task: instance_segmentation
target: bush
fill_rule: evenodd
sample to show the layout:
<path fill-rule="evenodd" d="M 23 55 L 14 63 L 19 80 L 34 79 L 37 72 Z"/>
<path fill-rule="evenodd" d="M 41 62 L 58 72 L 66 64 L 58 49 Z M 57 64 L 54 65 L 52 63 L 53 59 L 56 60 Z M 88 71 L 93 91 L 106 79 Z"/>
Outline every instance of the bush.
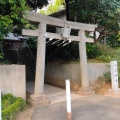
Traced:
<path fill-rule="evenodd" d="M 26 104 L 24 99 L 20 97 L 14 97 L 14 96 L 10 94 L 5 94 L 7 95 L 2 95 L 2 120 L 14 120 L 16 116 L 16 113 L 24 108 Z"/>
<path fill-rule="evenodd" d="M 89 59 L 98 57 L 101 53 L 100 49 L 99 49 L 97 44 L 90 43 L 86 43 L 86 47 L 87 57 Z"/>
<path fill-rule="evenodd" d="M 118 65 L 118 78 L 120 81 L 120 48 L 116 48 L 116 49 L 109 46 L 101 45 L 99 45 L 99 48 L 101 52 L 101 55 L 96 58 L 105 62 L 109 62 L 110 64 L 110 61 L 117 61 Z M 110 72 L 109 74 L 107 73 L 108 76 L 110 76 Z"/>
<path fill-rule="evenodd" d="M 2 110 L 6 109 L 6 108 L 15 102 L 16 98 L 17 97 L 15 97 L 11 94 L 5 94 L 7 95 L 2 95 Z"/>

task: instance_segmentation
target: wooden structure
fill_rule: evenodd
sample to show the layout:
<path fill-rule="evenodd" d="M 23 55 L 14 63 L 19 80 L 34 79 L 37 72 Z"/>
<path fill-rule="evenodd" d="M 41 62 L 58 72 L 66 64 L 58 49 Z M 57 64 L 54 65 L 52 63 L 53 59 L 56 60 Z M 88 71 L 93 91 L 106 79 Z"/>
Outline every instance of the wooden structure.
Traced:
<path fill-rule="evenodd" d="M 36 36 L 38 37 L 37 50 L 36 70 L 35 82 L 34 95 L 31 95 L 31 102 L 33 106 L 38 106 L 39 104 L 48 103 L 48 100 L 46 99 L 46 95 L 44 95 L 44 80 L 45 62 L 45 58 L 46 42 L 46 38 L 51 38 L 54 36 L 55 39 L 59 39 L 62 40 L 64 36 L 65 37 L 68 39 L 70 39 L 73 41 L 78 41 L 79 43 L 80 64 L 81 72 L 81 76 L 82 88 L 85 88 L 85 90 L 89 88 L 89 83 L 88 78 L 87 67 L 86 48 L 86 42 L 93 42 L 95 41 L 91 38 L 87 38 L 85 35 L 85 31 L 94 31 L 97 26 L 97 25 L 88 24 L 80 23 L 75 22 L 65 21 L 55 18 L 28 11 L 25 11 L 25 14 L 22 16 L 26 19 L 32 22 L 38 23 L 38 29 L 34 30 L 29 30 L 23 29 L 22 33 L 23 35 L 32 36 Z M 78 36 L 73 36 L 67 33 L 60 34 L 56 33 L 54 33 L 46 32 L 46 27 L 47 25 L 51 25 L 56 27 L 63 28 L 63 29 L 68 28 L 68 31 L 65 32 L 67 32 L 72 29 L 80 31 L 78 33 Z"/>

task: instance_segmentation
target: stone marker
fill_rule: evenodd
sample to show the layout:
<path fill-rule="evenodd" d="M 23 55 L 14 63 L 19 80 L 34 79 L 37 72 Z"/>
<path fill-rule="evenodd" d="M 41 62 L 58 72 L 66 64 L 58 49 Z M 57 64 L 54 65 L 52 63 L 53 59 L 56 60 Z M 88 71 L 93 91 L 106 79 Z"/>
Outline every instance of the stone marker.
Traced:
<path fill-rule="evenodd" d="M 108 93 L 114 94 L 118 95 L 116 94 L 120 94 L 120 90 L 118 86 L 118 72 L 117 65 L 117 61 L 111 61 L 110 64 L 111 78 L 112 89 L 108 89 Z"/>

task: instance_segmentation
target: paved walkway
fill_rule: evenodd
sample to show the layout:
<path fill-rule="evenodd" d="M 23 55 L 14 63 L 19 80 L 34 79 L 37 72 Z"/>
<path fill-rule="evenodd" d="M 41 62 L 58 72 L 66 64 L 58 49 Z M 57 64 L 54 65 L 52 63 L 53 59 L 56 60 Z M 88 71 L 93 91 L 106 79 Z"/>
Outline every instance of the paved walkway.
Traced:
<path fill-rule="evenodd" d="M 74 93 L 71 93 L 72 105 L 72 120 L 120 120 L 120 98 L 115 98 L 104 96 L 96 95 L 89 97 L 85 97 L 78 95 Z M 32 120 L 67 120 L 66 115 L 66 99 L 65 90 L 60 88 L 55 87 L 45 84 L 45 93 L 47 94 L 49 101 L 50 99 L 51 104 L 42 107 L 36 108 L 32 117 Z M 33 91 L 34 83 L 27 83 L 27 91 L 30 91 L 28 92 L 33 93 Z"/>
<path fill-rule="evenodd" d="M 47 97 L 51 104 L 58 103 L 59 102 L 66 101 L 66 93 L 65 89 L 63 89 L 53 86 L 46 84 L 45 83 L 44 89 L 45 87 L 44 92 L 47 96 Z M 34 88 L 34 83 L 32 82 L 28 82 L 27 85 L 27 91 L 32 94 L 33 94 Z M 71 94 L 71 98 L 72 100 L 83 97 L 83 96 L 78 95 L 73 92 Z"/>
<path fill-rule="evenodd" d="M 103 96 L 95 95 L 96 96 L 87 97 L 83 97 L 72 100 L 72 120 L 120 120 L 120 99 L 118 98 L 107 97 Z M 32 117 L 32 120 L 66 120 L 66 101 L 57 103 L 42 107 L 38 108 L 36 108 Z"/>

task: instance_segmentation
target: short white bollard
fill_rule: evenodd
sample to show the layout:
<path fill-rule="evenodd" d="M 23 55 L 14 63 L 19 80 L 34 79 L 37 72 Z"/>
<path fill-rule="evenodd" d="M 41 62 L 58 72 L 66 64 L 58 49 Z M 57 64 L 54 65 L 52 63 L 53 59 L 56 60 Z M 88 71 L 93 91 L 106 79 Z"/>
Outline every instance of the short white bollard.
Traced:
<path fill-rule="evenodd" d="M 2 113 L 1 101 L 1 88 L 0 90 L 0 120 L 2 120 L 2 116 L 1 111 Z"/>
<path fill-rule="evenodd" d="M 67 120 L 72 120 L 71 115 L 71 101 L 70 88 L 70 81 L 68 80 L 66 80 L 66 95 L 67 109 Z"/>

